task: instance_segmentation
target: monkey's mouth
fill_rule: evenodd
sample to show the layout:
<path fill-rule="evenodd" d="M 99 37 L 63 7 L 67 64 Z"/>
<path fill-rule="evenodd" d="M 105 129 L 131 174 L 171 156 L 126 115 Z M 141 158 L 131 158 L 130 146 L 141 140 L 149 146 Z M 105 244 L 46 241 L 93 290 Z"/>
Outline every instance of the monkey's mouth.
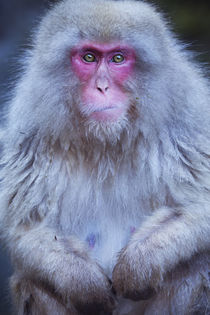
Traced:
<path fill-rule="evenodd" d="M 97 109 L 94 110 L 93 113 L 102 112 L 104 111 L 117 109 L 117 108 L 115 105 L 114 107 L 112 106 L 108 107 L 105 107 Z"/>
<path fill-rule="evenodd" d="M 110 122 L 115 122 L 119 120 L 122 115 L 126 112 L 127 108 L 128 107 L 123 104 L 118 102 L 108 103 L 104 103 L 106 102 L 100 104 L 88 103 L 90 104 L 81 103 L 80 108 L 80 110 L 83 116 L 93 121 Z"/>
<path fill-rule="evenodd" d="M 90 115 L 91 119 L 92 119 L 96 121 L 112 122 L 116 121 L 120 118 L 124 111 L 124 108 L 119 106 L 108 106 L 106 107 L 98 108 L 94 109 Z"/>

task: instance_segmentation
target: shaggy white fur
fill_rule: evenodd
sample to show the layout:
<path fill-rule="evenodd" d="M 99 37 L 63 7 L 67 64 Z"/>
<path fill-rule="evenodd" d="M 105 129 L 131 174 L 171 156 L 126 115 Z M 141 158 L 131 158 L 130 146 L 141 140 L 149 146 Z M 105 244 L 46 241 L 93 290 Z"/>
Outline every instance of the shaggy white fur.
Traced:
<path fill-rule="evenodd" d="M 16 87 L 9 107 L 7 124 L 1 134 L 4 148 L 1 168 L 0 217 L 2 235 L 10 250 L 15 269 L 11 284 L 19 314 L 92 314 L 99 314 L 102 309 L 108 313 L 115 307 L 115 297 L 111 291 L 108 277 L 112 278 L 117 295 L 136 300 L 152 297 L 146 301 L 132 302 L 118 297 L 118 306 L 113 314 L 179 315 L 208 312 L 208 295 L 209 289 L 208 274 L 210 235 L 210 110 L 209 83 L 202 73 L 200 67 L 191 61 L 189 56 L 173 36 L 163 18 L 150 4 L 134 1 L 100 1 L 66 0 L 52 8 L 42 21 L 35 36 L 33 47 L 24 60 L 23 74 Z M 120 40 L 135 48 L 137 60 L 133 79 L 126 82 L 125 88 L 130 100 L 129 110 L 122 119 L 114 123 L 89 122 L 81 110 L 79 84 L 72 71 L 70 61 L 70 50 L 82 39 L 104 42 Z"/>

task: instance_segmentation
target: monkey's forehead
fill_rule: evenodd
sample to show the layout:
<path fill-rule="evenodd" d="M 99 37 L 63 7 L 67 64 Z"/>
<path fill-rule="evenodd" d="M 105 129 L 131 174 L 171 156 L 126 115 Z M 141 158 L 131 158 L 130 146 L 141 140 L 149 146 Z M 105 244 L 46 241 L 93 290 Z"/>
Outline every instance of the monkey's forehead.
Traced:
<path fill-rule="evenodd" d="M 145 3 L 144 2 L 134 1 L 89 0 L 64 0 L 64 1 L 55 6 L 46 16 L 41 24 L 41 34 L 49 37 L 59 32 L 72 34 L 72 33 L 81 39 L 91 39 L 103 41 L 107 41 L 116 39 L 132 38 L 142 32 L 159 36 L 164 32 L 164 24 L 160 15 L 156 12 L 152 6 Z"/>

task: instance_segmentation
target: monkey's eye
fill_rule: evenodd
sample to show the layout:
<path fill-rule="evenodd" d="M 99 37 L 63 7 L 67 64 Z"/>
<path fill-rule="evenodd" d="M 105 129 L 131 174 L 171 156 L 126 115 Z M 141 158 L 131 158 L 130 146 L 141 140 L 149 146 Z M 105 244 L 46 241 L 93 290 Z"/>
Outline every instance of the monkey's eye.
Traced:
<path fill-rule="evenodd" d="M 117 54 L 113 56 L 112 61 L 112 62 L 119 63 L 123 62 L 124 60 L 124 59 L 123 55 L 119 54 Z"/>
<path fill-rule="evenodd" d="M 94 62 L 96 59 L 94 55 L 90 53 L 88 53 L 84 55 L 83 58 L 86 62 Z"/>

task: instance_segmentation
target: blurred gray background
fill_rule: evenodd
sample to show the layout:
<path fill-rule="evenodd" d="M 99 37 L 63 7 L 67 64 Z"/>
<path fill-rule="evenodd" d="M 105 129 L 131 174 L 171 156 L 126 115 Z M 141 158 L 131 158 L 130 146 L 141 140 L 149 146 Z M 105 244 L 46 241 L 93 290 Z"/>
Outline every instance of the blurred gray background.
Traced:
<path fill-rule="evenodd" d="M 9 92 L 13 87 L 17 73 L 17 62 L 24 50 L 30 46 L 30 37 L 32 29 L 34 29 L 41 17 L 55 0 L 0 0 L 0 123 L 2 120 L 2 109 L 7 107 L 6 102 L 8 98 Z M 188 48 L 198 52 L 195 58 L 204 63 L 210 62 L 210 0 L 204 0 L 155 0 L 153 1 L 147 1 L 158 5 L 160 9 L 168 18 L 177 34 L 180 39 L 190 44 Z M 8 281 L 9 275 L 13 272 L 5 250 L 0 244 L 0 315 L 7 315 L 11 314 L 10 300 L 8 288 Z"/>

